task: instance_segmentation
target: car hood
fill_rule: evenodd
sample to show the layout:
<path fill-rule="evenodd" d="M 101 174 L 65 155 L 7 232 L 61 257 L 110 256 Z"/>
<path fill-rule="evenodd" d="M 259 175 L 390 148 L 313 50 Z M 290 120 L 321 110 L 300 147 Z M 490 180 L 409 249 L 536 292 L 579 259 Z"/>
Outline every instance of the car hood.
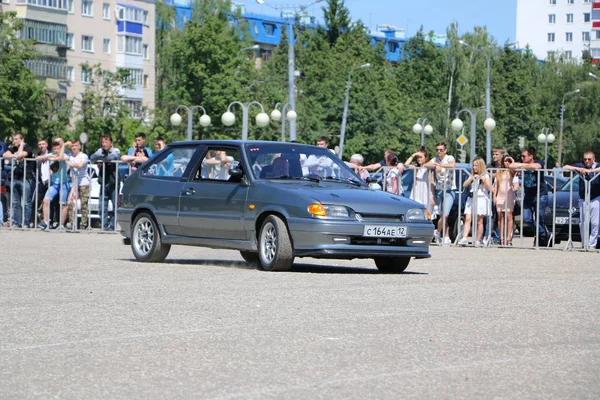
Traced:
<path fill-rule="evenodd" d="M 578 207 L 579 193 L 574 191 L 571 195 L 569 192 L 556 192 L 555 196 L 556 198 L 556 208 L 569 208 L 570 204 L 570 199 L 572 196 L 572 207 Z M 552 208 L 553 204 L 550 200 L 548 206 Z"/>
<path fill-rule="evenodd" d="M 416 207 L 425 208 L 421 204 L 406 198 L 386 192 L 378 190 L 372 190 L 362 187 L 357 187 L 340 183 L 330 183 L 326 182 L 316 183 L 304 183 L 291 184 L 279 182 L 271 184 L 288 193 L 296 198 L 302 197 L 307 198 L 314 202 L 319 202 L 323 204 L 330 204 L 343 205 L 352 208 L 356 213 L 370 214 L 393 215 L 401 214 L 405 213 L 407 209 Z"/>

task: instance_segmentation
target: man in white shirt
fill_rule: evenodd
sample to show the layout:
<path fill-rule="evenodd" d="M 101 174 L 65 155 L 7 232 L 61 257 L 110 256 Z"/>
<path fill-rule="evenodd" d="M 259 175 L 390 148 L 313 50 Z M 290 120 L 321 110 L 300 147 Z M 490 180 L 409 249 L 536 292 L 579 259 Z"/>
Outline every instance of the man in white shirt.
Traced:
<path fill-rule="evenodd" d="M 443 245 L 448 245 L 452 244 L 449 234 L 448 216 L 454 202 L 456 186 L 455 181 L 454 170 L 456 162 L 454 157 L 447 154 L 447 146 L 444 142 L 436 143 L 436 152 L 437 156 L 432 160 L 423 166 L 434 170 L 436 179 L 435 196 L 435 205 L 439 207 L 440 217 L 434 235 L 436 243 Z M 442 232 L 444 225 L 443 240 L 442 242 Z"/>
<path fill-rule="evenodd" d="M 77 203 L 78 198 L 81 204 L 81 220 L 79 229 L 87 229 L 89 213 L 88 208 L 88 203 L 90 192 L 90 179 L 88 171 L 89 158 L 85 153 L 81 152 L 81 144 L 78 138 L 64 144 L 71 147 L 72 153 L 67 163 L 71 170 L 71 177 L 74 183 L 72 191 L 72 195 L 69 202 L 69 208 L 68 215 L 73 217 L 72 221 L 76 221 L 76 214 L 73 213 L 73 208 Z"/>

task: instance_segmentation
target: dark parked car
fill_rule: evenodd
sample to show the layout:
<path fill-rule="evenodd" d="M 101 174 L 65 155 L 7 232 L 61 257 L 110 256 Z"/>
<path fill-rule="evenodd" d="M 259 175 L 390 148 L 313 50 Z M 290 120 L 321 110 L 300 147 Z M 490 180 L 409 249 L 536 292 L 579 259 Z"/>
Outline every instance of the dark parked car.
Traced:
<path fill-rule="evenodd" d="M 134 256 L 140 261 L 163 262 L 173 244 L 190 245 L 238 250 L 246 261 L 259 264 L 264 270 L 290 270 L 295 257 L 309 257 L 342 259 L 373 258 L 379 271 L 396 273 L 404 271 L 412 258 L 428 258 L 433 226 L 423 206 L 406 198 L 377 190 L 372 190 L 344 163 L 327 149 L 301 144 L 252 141 L 192 141 L 172 144 L 140 167 L 125 181 L 122 193 L 122 206 L 117 210 L 120 231 L 131 245 Z"/>
<path fill-rule="evenodd" d="M 578 204 L 579 198 L 579 186 L 580 180 L 578 176 L 574 176 L 570 182 L 565 178 L 567 182 L 555 192 L 556 200 L 556 208 L 554 218 L 552 213 L 553 199 L 549 195 L 549 201 L 545 216 L 545 221 L 547 228 L 551 233 L 554 229 L 555 235 L 555 242 L 558 243 L 562 240 L 567 240 L 569 237 L 569 224 L 571 227 L 571 237 L 573 240 L 580 241 L 580 213 Z"/>

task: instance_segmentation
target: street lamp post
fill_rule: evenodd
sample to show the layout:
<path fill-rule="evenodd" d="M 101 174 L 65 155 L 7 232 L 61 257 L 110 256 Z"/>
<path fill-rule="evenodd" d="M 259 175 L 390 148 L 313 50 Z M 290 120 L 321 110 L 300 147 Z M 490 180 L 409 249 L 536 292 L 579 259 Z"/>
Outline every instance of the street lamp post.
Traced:
<path fill-rule="evenodd" d="M 563 97 L 561 105 L 560 128 L 559 134 L 558 153 L 558 161 L 559 165 L 562 165 L 562 160 L 563 140 L 564 118 L 565 107 L 565 103 L 566 99 L 568 96 L 580 93 L 580 89 L 578 89 L 571 92 L 566 93 Z"/>
<path fill-rule="evenodd" d="M 421 138 L 421 146 L 425 146 L 425 136 L 423 135 L 429 135 L 433 132 L 433 128 L 430 124 L 424 125 L 428 122 L 428 118 L 418 118 L 417 122 L 416 123 L 413 127 L 412 129 L 415 134 L 419 134 L 420 132 Z"/>
<path fill-rule="evenodd" d="M 282 121 L 282 132 L 282 136 L 281 141 L 285 143 L 285 130 L 286 120 L 291 121 L 296 120 L 297 116 L 296 112 L 292 109 L 288 110 L 288 104 L 286 103 L 282 105 L 282 103 L 277 103 L 274 109 L 271 113 L 271 120 L 278 122 Z M 282 120 L 282 115 L 285 115 L 285 119 L 283 121 Z M 279 111 L 278 107 L 282 107 L 282 111 Z"/>
<path fill-rule="evenodd" d="M 542 128 L 541 132 L 537 137 L 538 142 L 541 144 L 545 144 L 545 149 L 544 168 L 548 168 L 548 144 L 552 144 L 555 140 L 555 136 L 551 133 L 550 132 L 550 128 L 545 127 L 547 128 Z"/>
<path fill-rule="evenodd" d="M 252 46 L 243 48 L 238 51 L 237 56 L 238 56 L 244 51 L 248 51 L 252 50 L 254 51 L 260 48 L 260 46 L 258 45 L 254 45 Z"/>
<path fill-rule="evenodd" d="M 471 121 L 471 126 L 470 153 L 470 159 L 471 163 L 475 158 L 476 152 L 476 115 L 479 110 L 474 111 L 467 109 L 463 109 L 456 113 L 456 118 L 452 121 L 451 126 L 454 131 L 458 132 L 462 129 L 464 125 L 461 119 L 459 118 L 461 113 L 465 113 L 469 114 Z M 484 122 L 484 127 L 487 132 L 491 132 L 496 126 L 496 122 L 493 118 L 489 117 Z"/>
<path fill-rule="evenodd" d="M 350 91 L 352 83 L 352 73 L 354 70 L 366 68 L 370 67 L 371 64 L 367 63 L 360 66 L 352 68 L 349 72 L 348 79 L 346 85 L 346 90 L 342 121 L 340 135 L 339 155 L 340 159 L 343 157 L 344 144 L 347 119 L 349 104 L 349 99 Z"/>
<path fill-rule="evenodd" d="M 487 54 L 481 50 L 474 47 L 461 40 L 459 43 L 462 45 L 467 47 L 474 51 L 479 53 L 485 56 L 487 64 L 486 81 L 485 93 L 486 101 L 485 105 L 486 111 L 486 120 L 491 118 L 491 92 L 490 73 L 491 57 Z M 490 165 L 491 161 L 491 130 L 486 129 L 486 164 Z M 473 144 L 470 145 L 473 147 Z"/>
<path fill-rule="evenodd" d="M 269 116 L 265 113 L 264 108 L 259 102 L 255 101 L 248 103 L 242 103 L 238 101 L 233 101 L 228 107 L 227 111 L 222 115 L 221 119 L 222 123 L 226 126 L 232 126 L 235 122 L 235 115 L 231 111 L 232 105 L 239 105 L 242 109 L 243 114 L 242 123 L 242 140 L 248 140 L 249 112 L 249 108 L 254 105 L 260 106 L 261 111 L 256 117 L 256 125 L 260 127 L 266 127 L 269 123 Z"/>
<path fill-rule="evenodd" d="M 203 111 L 203 115 L 200 117 L 199 122 L 202 127 L 208 127 L 211 123 L 211 118 L 207 115 L 206 111 L 202 106 L 198 106 L 188 107 L 184 105 L 179 105 L 176 110 L 174 114 L 171 115 L 170 120 L 171 124 L 175 126 L 180 125 L 182 121 L 182 117 L 178 112 L 181 107 L 186 110 L 188 116 L 187 135 L 187 140 L 192 140 L 193 118 L 193 114 L 195 110 L 200 109 Z"/>
<path fill-rule="evenodd" d="M 288 18 L 288 89 L 289 93 L 288 102 L 289 106 L 292 110 L 296 110 L 295 91 L 294 89 L 295 85 L 295 70 L 294 31 L 292 20 Z M 296 119 L 290 121 L 290 141 L 295 142 L 297 137 L 296 134 Z M 265 2 L 265 0 L 256 0 L 257 3 L 266 5 L 279 11 L 281 10 Z M 305 9 L 324 0 L 315 0 L 307 6 L 301 7 Z"/>

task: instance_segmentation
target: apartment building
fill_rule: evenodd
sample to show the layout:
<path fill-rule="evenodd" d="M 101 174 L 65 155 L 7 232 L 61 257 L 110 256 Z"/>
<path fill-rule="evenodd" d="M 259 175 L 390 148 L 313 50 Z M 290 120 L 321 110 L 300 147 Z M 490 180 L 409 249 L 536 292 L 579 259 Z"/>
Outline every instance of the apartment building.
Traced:
<path fill-rule="evenodd" d="M 154 109 L 155 61 L 154 39 L 155 33 L 155 0 L 2 0 L 4 11 L 16 11 L 18 17 L 25 21 L 21 37 L 35 40 L 36 50 L 41 54 L 39 58 L 26 64 L 40 79 L 45 81 L 49 91 L 57 100 L 57 105 L 65 101 L 72 101 L 74 118 L 81 106 L 80 98 L 85 88 L 90 83 L 91 71 L 83 65 L 93 66 L 99 64 L 102 68 L 113 72 L 120 68 L 129 70 L 133 88 L 123 90 L 122 94 L 131 111 L 131 117 L 141 119 L 149 116 L 141 114 L 142 108 Z"/>
<path fill-rule="evenodd" d="M 561 56 L 578 61 L 582 59 L 584 52 L 589 52 L 595 62 L 600 61 L 600 0 L 517 0 L 517 10 L 516 39 L 522 49 L 528 44 L 538 59 L 546 59 L 553 56 Z"/>
<path fill-rule="evenodd" d="M 81 105 L 79 100 L 91 78 L 90 70 L 83 66 L 100 64 L 102 68 L 113 72 L 120 68 L 129 70 L 133 88 L 123 90 L 122 94 L 131 111 L 132 118 L 144 118 L 141 112 L 142 108 L 154 109 L 155 79 L 154 41 L 155 33 L 155 0 L 62 0 L 68 3 L 67 21 L 68 31 L 66 39 L 69 89 L 67 99 L 73 103 L 75 113 Z"/>

